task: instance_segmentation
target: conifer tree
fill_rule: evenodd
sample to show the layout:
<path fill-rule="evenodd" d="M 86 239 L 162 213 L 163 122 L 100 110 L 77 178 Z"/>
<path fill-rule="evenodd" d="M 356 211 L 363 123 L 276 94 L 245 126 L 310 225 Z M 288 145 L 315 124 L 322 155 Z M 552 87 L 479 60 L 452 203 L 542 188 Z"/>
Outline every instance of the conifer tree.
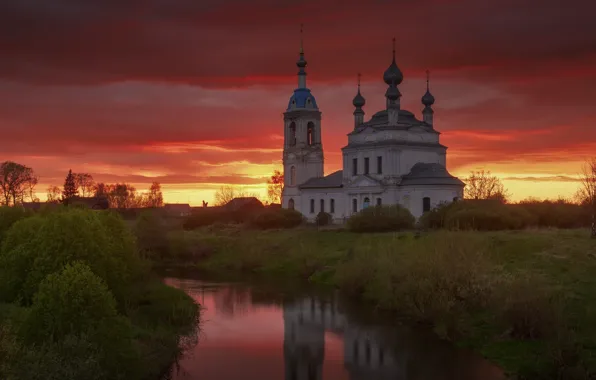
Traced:
<path fill-rule="evenodd" d="M 67 201 L 73 197 L 77 196 L 78 194 L 78 189 L 76 185 L 75 177 L 72 172 L 72 170 L 69 170 L 69 172 L 65 180 L 64 187 L 62 194 L 63 196 L 63 200 Z"/>

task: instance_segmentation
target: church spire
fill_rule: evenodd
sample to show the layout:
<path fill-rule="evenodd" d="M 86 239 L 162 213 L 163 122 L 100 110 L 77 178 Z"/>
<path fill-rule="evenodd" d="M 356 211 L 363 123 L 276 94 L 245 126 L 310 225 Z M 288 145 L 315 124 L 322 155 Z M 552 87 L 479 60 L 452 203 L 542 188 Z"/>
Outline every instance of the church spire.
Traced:
<path fill-rule="evenodd" d="M 307 62 L 304 57 L 303 40 L 303 24 L 301 24 L 300 31 L 300 55 L 298 60 L 296 64 L 299 69 L 298 74 L 298 88 L 306 88 L 306 73 L 305 69 L 307 65 Z"/>
<path fill-rule="evenodd" d="M 429 82 L 430 74 L 429 70 L 426 70 L 426 77 L 427 87 L 426 92 L 421 99 L 422 104 L 425 106 L 422 112 L 423 116 L 423 121 L 427 124 L 431 126 L 433 125 L 433 116 L 434 112 L 431 106 L 434 104 L 435 100 L 434 96 L 430 93 Z"/>
<path fill-rule="evenodd" d="M 360 89 L 360 85 L 361 75 L 362 74 L 358 73 L 358 88 L 357 95 L 354 97 L 353 102 L 354 107 L 356 108 L 354 112 L 355 128 L 362 124 L 364 120 L 364 116 L 365 114 L 362 108 L 366 103 L 365 99 L 361 94 Z"/>

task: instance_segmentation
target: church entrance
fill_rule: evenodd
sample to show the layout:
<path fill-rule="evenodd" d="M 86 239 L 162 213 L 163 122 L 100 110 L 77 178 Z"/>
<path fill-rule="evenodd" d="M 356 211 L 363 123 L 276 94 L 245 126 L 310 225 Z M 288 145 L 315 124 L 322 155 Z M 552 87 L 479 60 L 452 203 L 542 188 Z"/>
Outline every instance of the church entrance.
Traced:
<path fill-rule="evenodd" d="M 370 205 L 370 200 L 367 196 L 365 199 L 364 197 L 363 205 L 363 209 L 365 209 L 369 207 Z"/>

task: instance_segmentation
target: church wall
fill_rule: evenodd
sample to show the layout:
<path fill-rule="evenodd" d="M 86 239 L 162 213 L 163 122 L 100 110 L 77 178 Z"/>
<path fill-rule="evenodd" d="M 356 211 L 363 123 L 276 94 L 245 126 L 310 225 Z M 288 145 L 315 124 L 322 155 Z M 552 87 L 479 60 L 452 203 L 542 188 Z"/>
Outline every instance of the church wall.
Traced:
<path fill-rule="evenodd" d="M 300 209 L 297 208 L 309 221 L 314 222 L 318 213 L 321 211 L 321 200 L 324 200 L 324 211 L 331 214 L 334 220 L 334 223 L 341 223 L 345 217 L 350 215 L 346 214 L 344 188 L 328 189 L 303 189 L 301 193 L 301 200 Z M 332 198 L 334 201 L 334 212 L 332 213 L 330 208 Z M 311 200 L 314 200 L 314 212 L 311 212 Z"/>
<path fill-rule="evenodd" d="M 420 162 L 425 163 L 438 163 L 445 166 L 445 156 L 444 152 L 435 149 L 431 150 L 417 149 L 409 149 L 401 149 L 398 175 L 405 175 L 409 173 L 411 169 L 415 164 Z"/>
<path fill-rule="evenodd" d="M 454 198 L 463 199 L 463 188 L 458 186 L 449 185 L 442 186 L 432 185 L 421 185 L 419 186 L 405 186 L 401 188 L 400 195 L 400 199 L 399 203 L 410 210 L 414 217 L 419 218 L 423 213 L 423 198 L 429 197 L 431 209 L 443 202 L 452 202 Z"/>

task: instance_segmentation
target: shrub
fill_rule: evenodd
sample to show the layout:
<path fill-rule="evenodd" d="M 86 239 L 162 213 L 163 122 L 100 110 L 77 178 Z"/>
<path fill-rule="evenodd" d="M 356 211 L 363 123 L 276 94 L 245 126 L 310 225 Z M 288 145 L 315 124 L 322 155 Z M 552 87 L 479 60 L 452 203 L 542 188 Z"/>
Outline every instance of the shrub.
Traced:
<path fill-rule="evenodd" d="M 166 227 L 161 217 L 152 212 L 145 212 L 141 213 L 135 224 L 134 229 L 138 244 L 139 250 L 145 257 L 153 259 L 161 259 L 169 255 L 169 245 Z"/>
<path fill-rule="evenodd" d="M 21 207 L 14 207 L 0 206 L 0 246 L 1 246 L 4 236 L 13 224 L 26 217 L 31 214 Z"/>
<path fill-rule="evenodd" d="M 481 230 L 485 231 L 494 230 L 503 230 L 524 228 L 533 224 L 533 216 L 524 210 L 512 208 L 512 206 L 497 201 L 487 200 L 467 200 L 455 203 L 446 207 L 439 211 L 443 217 L 443 227 L 451 229 L 468 230 Z"/>
<path fill-rule="evenodd" d="M 381 206 L 369 207 L 350 217 L 348 221 L 348 229 L 354 232 L 375 232 L 396 231 L 413 228 L 415 219 L 407 209 L 399 205 L 392 205 L 390 206 Z"/>
<path fill-rule="evenodd" d="M 31 301 L 40 283 L 49 275 L 60 270 L 67 264 L 76 261 L 82 261 L 90 267 L 94 273 L 104 280 L 119 302 L 123 302 L 125 294 L 125 287 L 141 269 L 140 263 L 137 259 L 132 236 L 120 219 L 111 214 L 75 209 L 66 209 L 62 211 L 40 216 L 41 222 L 30 223 L 20 222 L 13 226 L 9 234 L 22 237 L 29 236 L 29 240 L 25 245 L 27 250 L 34 255 L 32 264 L 16 290 L 25 305 Z M 19 254 L 15 250 L 22 246 L 16 238 L 12 244 L 3 244 L 0 261 L 12 263 L 10 257 Z M 6 268 L 7 271 L 18 270 L 16 266 L 12 268 Z M 0 278 L 0 283 L 5 279 Z"/>
<path fill-rule="evenodd" d="M 331 224 L 332 224 L 333 218 L 331 214 L 322 211 L 317 214 L 316 218 L 316 222 L 317 226 L 325 226 Z"/>
<path fill-rule="evenodd" d="M 45 339 L 60 340 L 68 335 L 79 336 L 83 333 L 97 330 L 99 325 L 116 317 L 116 303 L 113 296 L 102 279 L 95 275 L 88 266 L 78 262 L 71 265 L 69 263 L 62 271 L 49 275 L 40 285 L 29 314 L 22 325 L 24 334 L 29 342 L 39 342 Z"/>
<path fill-rule="evenodd" d="M 185 220 L 183 224 L 183 228 L 187 230 L 191 230 L 213 224 L 222 219 L 221 214 L 223 213 L 219 209 L 205 208 L 195 212 Z"/>
<path fill-rule="evenodd" d="M 299 212 L 294 210 L 279 208 L 280 209 L 268 208 L 261 211 L 250 221 L 250 225 L 255 228 L 262 229 L 294 228 L 303 223 L 303 215 Z"/>

